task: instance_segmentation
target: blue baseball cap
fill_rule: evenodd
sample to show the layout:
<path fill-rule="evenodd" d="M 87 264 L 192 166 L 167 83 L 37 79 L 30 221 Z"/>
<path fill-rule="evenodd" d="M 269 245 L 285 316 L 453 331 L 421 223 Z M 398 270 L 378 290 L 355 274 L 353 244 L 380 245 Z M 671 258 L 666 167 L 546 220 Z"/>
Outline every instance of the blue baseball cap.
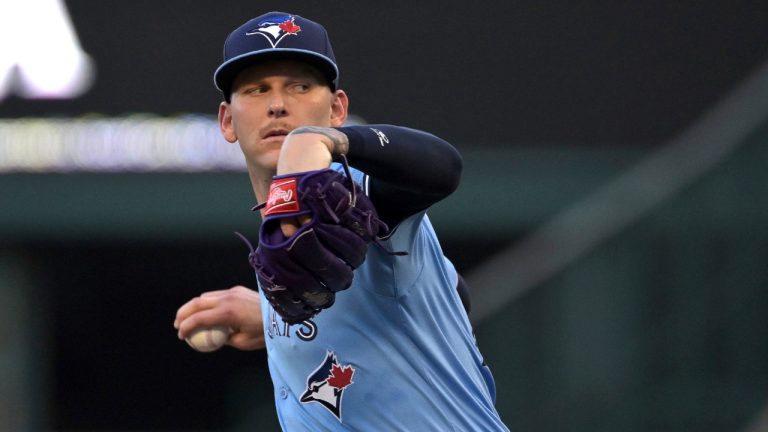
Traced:
<path fill-rule="evenodd" d="M 248 21 L 233 31 L 225 40 L 223 53 L 224 61 L 214 72 L 214 84 L 223 93 L 225 100 L 229 101 L 233 82 L 238 73 L 244 68 L 266 59 L 289 58 L 307 62 L 318 68 L 328 80 L 331 89 L 335 91 L 338 87 L 339 72 L 327 32 L 322 25 L 297 15 L 281 12 L 270 12 Z"/>

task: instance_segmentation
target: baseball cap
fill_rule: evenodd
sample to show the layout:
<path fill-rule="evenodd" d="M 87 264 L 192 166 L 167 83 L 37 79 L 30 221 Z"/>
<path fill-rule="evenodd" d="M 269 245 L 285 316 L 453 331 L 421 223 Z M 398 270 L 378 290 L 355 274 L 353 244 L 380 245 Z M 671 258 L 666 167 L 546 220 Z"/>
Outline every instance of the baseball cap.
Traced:
<path fill-rule="evenodd" d="M 304 61 L 314 65 L 326 76 L 332 90 L 336 90 L 338 85 L 339 72 L 327 32 L 323 26 L 306 18 L 293 14 L 274 11 L 251 19 L 233 31 L 225 40 L 223 53 L 224 61 L 214 72 L 214 83 L 228 102 L 231 91 L 231 87 L 236 76 L 244 68 L 265 59 L 288 58 Z"/>

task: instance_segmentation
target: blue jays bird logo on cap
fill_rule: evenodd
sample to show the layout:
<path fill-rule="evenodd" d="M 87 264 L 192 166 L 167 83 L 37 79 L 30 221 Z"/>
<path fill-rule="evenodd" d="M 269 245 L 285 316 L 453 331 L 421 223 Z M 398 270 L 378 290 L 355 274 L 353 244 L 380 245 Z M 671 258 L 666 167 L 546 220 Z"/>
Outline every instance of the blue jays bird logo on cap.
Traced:
<path fill-rule="evenodd" d="M 278 15 L 266 18 L 258 22 L 257 27 L 247 32 L 246 35 L 262 35 L 267 39 L 273 48 L 276 48 L 282 39 L 289 35 L 296 35 L 302 28 L 294 23 L 294 16 L 288 15 Z"/>
<path fill-rule="evenodd" d="M 300 399 L 302 403 L 317 402 L 330 411 L 337 419 L 341 420 L 341 404 L 344 391 L 350 385 L 354 383 L 352 380 L 355 370 L 351 365 L 340 365 L 334 352 L 327 352 L 326 358 L 323 362 L 307 379 L 307 387 Z"/>

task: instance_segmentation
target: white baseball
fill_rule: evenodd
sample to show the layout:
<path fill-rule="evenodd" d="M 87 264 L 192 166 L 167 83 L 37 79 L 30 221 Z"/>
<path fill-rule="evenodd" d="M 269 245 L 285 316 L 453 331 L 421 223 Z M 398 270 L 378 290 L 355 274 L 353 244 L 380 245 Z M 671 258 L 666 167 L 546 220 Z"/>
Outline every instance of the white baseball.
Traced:
<path fill-rule="evenodd" d="M 194 330 L 186 340 L 186 341 L 191 347 L 200 352 L 212 352 L 222 347 L 228 339 L 231 330 L 225 326 L 216 326 L 208 328 L 201 328 Z"/>

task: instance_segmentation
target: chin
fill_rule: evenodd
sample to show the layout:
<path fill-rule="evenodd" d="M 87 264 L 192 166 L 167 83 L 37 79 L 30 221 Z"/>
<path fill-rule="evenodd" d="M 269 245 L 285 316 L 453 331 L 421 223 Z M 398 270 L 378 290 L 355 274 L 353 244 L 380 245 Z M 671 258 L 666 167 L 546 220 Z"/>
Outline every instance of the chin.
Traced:
<path fill-rule="evenodd" d="M 271 152 L 260 160 L 260 164 L 264 169 L 272 171 L 276 171 L 278 162 L 279 149 L 274 152 Z"/>

